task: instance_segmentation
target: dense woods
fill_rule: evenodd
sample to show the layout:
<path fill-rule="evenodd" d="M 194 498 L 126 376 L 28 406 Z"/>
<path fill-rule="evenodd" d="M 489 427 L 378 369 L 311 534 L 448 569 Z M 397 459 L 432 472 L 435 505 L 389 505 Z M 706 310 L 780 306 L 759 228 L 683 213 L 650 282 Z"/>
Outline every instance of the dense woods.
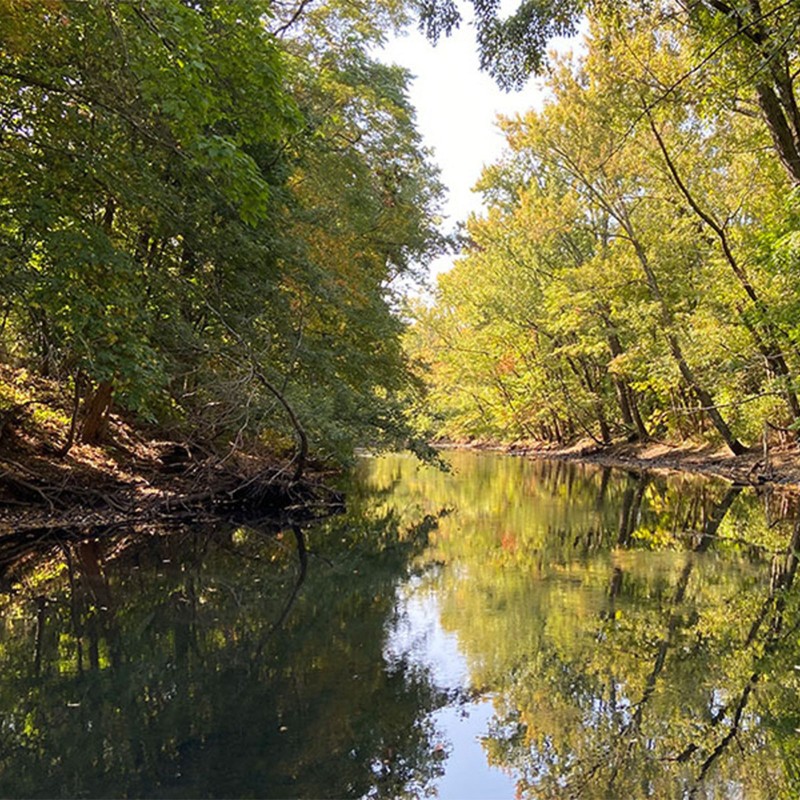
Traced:
<path fill-rule="evenodd" d="M 6 0 L 0 4 L 0 363 L 56 380 L 73 400 L 58 449 L 101 439 L 110 407 L 126 408 L 180 436 L 229 451 L 255 444 L 289 455 L 299 476 L 309 455 L 345 460 L 356 445 L 400 445 L 430 437 L 518 440 L 710 439 L 739 453 L 766 434 L 792 437 L 800 424 L 797 253 L 800 122 L 795 85 L 800 8 L 796 2 L 526 2 L 504 19 L 497 3 L 382 0 L 378 3 L 148 0 Z M 447 244 L 438 215 L 443 189 L 417 131 L 406 91 L 409 75 L 374 56 L 386 35 L 412 22 L 436 41 L 466 17 L 472 18 L 481 65 L 505 88 L 519 87 L 533 72 L 542 74 L 550 96 L 544 108 L 502 121 L 508 150 L 477 184 L 487 211 L 467 221 L 458 265 L 441 279 L 433 301 L 403 311 L 402 291 Z M 589 35 L 573 57 L 547 58 L 548 41 L 584 27 Z M 27 400 L 5 383 L 0 389 L 2 426 Z"/>
<path fill-rule="evenodd" d="M 441 278 L 433 306 L 421 306 L 409 347 L 427 370 L 433 389 L 429 422 L 442 436 L 501 440 L 538 439 L 561 442 L 588 436 L 602 444 L 619 437 L 709 438 L 738 453 L 770 431 L 791 437 L 800 422 L 797 379 L 800 363 L 798 315 L 798 115 L 795 84 L 799 10 L 796 3 L 663 3 L 590 4 L 585 48 L 572 57 L 552 60 L 545 79 L 550 96 L 543 109 L 501 121 L 508 141 L 505 157 L 485 169 L 479 184 L 487 210 L 467 223 L 464 250 L 454 270 Z M 543 4 L 539 21 L 569 31 L 584 5 Z M 484 37 L 484 58 L 502 81 L 513 83 L 514 74 L 501 75 L 504 61 L 492 61 L 491 38 Z M 482 18 L 486 31 L 505 29 L 489 7 Z"/>
<path fill-rule="evenodd" d="M 403 69 L 384 65 L 369 54 L 406 17 L 400 3 L 282 3 L 263 0 L 141 1 L 2 0 L 0 7 L 0 361 L 61 382 L 75 400 L 74 424 L 63 445 L 100 438 L 109 406 L 129 409 L 189 439 L 235 448 L 260 440 L 277 452 L 294 453 L 299 472 L 309 449 L 321 457 L 348 457 L 354 444 L 403 442 L 410 433 L 401 407 L 414 385 L 400 343 L 396 293 L 401 281 L 444 244 L 436 216 L 442 189 L 416 131 Z M 12 410 L 19 399 L 6 384 L 0 408 Z"/>

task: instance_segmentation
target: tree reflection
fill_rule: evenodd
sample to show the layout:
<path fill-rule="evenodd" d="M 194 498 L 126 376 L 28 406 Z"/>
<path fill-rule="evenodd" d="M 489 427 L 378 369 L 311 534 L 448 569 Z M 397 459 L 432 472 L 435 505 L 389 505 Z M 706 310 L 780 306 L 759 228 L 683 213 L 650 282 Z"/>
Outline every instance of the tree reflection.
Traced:
<path fill-rule="evenodd" d="M 483 741 L 489 762 L 516 775 L 519 795 L 541 798 L 795 797 L 800 789 L 798 676 L 800 611 L 794 587 L 798 544 L 795 503 L 776 496 L 759 496 L 724 483 L 686 477 L 640 476 L 585 466 L 523 462 L 456 454 L 457 477 L 433 476 L 425 487 L 417 474 L 401 482 L 399 505 L 452 503 L 457 511 L 439 526 L 430 556 L 458 568 L 440 570 L 435 583 L 445 629 L 455 634 L 469 665 L 472 685 L 493 698 L 496 715 Z M 384 481 L 378 466 L 371 477 L 380 486 Z"/>
<path fill-rule="evenodd" d="M 433 746 L 428 712 L 445 702 L 421 668 L 382 660 L 384 632 L 397 583 L 405 577 L 409 560 L 424 547 L 434 519 L 422 517 L 412 524 L 362 505 L 355 517 L 332 519 L 308 532 L 292 527 L 286 533 L 234 526 L 121 535 L 100 541 L 66 542 L 23 553 L 17 549 L 1 564 L 10 592 L 3 597 L 4 624 L 0 633 L 0 717 L 3 733 L 0 755 L 0 796 L 337 797 L 422 797 L 442 767 Z"/>
<path fill-rule="evenodd" d="M 365 461 L 360 487 L 349 492 L 351 514 L 302 531 L 226 525 L 161 532 L 121 532 L 97 541 L 40 542 L 35 550 L 12 540 L 0 552 L 3 622 L 0 632 L 0 792 L 3 796 L 298 797 L 422 797 L 435 791 L 437 777 L 447 766 L 447 743 L 433 727 L 433 709 L 489 696 L 495 713 L 482 742 L 488 761 L 514 774 L 520 796 L 550 798 L 795 797 L 800 789 L 800 669 L 800 612 L 796 582 L 800 536 L 794 499 L 753 493 L 718 482 L 457 454 L 455 475 L 423 470 L 406 458 Z M 442 627 L 456 636 L 472 685 L 437 688 L 431 663 L 388 648 L 400 587 L 434 593 Z"/>

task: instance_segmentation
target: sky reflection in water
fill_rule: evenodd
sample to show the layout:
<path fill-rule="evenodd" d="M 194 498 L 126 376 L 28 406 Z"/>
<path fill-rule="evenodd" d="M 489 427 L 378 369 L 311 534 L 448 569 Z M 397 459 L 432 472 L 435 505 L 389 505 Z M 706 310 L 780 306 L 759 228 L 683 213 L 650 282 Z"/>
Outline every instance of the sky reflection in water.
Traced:
<path fill-rule="evenodd" d="M 487 454 L 453 452 L 454 474 L 443 474 L 401 456 L 362 460 L 349 493 L 349 513 L 305 530 L 307 571 L 300 564 L 294 533 L 236 524 L 131 532 L 94 542 L 0 543 L 0 729 L 0 796 L 29 797 L 482 797 L 796 797 L 799 789 L 800 651 L 794 499 L 753 493 L 686 476 L 648 478 L 586 466 L 530 461 Z"/>

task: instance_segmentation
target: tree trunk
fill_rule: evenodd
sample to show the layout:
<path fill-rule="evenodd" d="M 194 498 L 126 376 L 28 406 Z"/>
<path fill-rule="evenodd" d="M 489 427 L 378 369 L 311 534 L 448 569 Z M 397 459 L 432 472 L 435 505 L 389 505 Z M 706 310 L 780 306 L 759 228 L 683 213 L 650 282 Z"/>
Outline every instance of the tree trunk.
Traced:
<path fill-rule="evenodd" d="M 610 445 L 612 440 L 610 429 L 606 419 L 602 403 L 598 398 L 595 402 L 595 412 L 600 430 L 602 443 L 605 445 Z"/>
<path fill-rule="evenodd" d="M 800 150 L 794 133 L 784 113 L 780 98 L 774 88 L 766 82 L 761 82 L 756 85 L 756 91 L 763 118 L 772 137 L 774 148 L 777 153 L 782 164 L 794 184 L 800 184 Z"/>
<path fill-rule="evenodd" d="M 639 439 L 643 441 L 649 439 L 650 435 L 640 413 L 636 392 L 626 385 L 626 388 L 628 392 L 628 398 L 635 425 Z"/>
<path fill-rule="evenodd" d="M 709 5 L 717 12 L 728 19 L 738 35 L 748 39 L 757 49 L 761 63 L 756 66 L 759 79 L 755 86 L 762 117 L 771 135 L 774 148 L 789 177 L 795 185 L 800 184 L 800 115 L 795 94 L 789 51 L 790 43 L 783 33 L 769 26 L 768 17 L 764 13 L 759 0 L 750 0 L 746 4 L 717 0 Z"/>
<path fill-rule="evenodd" d="M 563 444 L 564 438 L 559 421 L 558 416 L 551 410 L 551 416 L 553 424 L 553 430 L 555 435 L 555 439 L 558 444 Z"/>
<path fill-rule="evenodd" d="M 661 151 L 674 182 L 694 212 L 716 235 L 726 260 L 739 283 L 761 317 L 761 324 L 766 338 L 765 342 L 754 324 L 748 321 L 746 316 L 740 309 L 740 316 L 751 334 L 757 347 L 765 358 L 770 370 L 783 379 L 786 396 L 793 420 L 800 418 L 800 404 L 793 387 L 792 376 L 778 341 L 781 333 L 770 320 L 768 310 L 752 283 L 745 269 L 736 258 L 724 226 L 717 221 L 712 214 L 702 208 L 692 194 L 678 171 L 677 166 L 671 156 L 652 116 L 648 110 L 648 118 L 651 130 Z"/>
<path fill-rule="evenodd" d="M 615 394 L 620 411 L 623 423 L 629 430 L 634 430 L 634 422 L 624 381 L 616 375 L 613 379 Z"/>
<path fill-rule="evenodd" d="M 710 394 L 696 379 L 693 372 L 686 361 L 677 338 L 674 334 L 668 334 L 668 340 L 671 351 L 681 374 L 701 404 L 703 410 L 708 416 L 726 445 L 734 455 L 741 455 L 746 452 L 746 448 L 733 435 L 729 427 L 717 408 Z"/>
<path fill-rule="evenodd" d="M 294 410 L 285 397 L 266 377 L 253 363 L 255 376 L 264 387 L 276 398 L 287 414 L 298 440 L 297 449 L 293 460 L 295 464 L 292 480 L 296 482 L 301 479 L 307 463 L 309 450 L 309 441 L 305 430 Z"/>
<path fill-rule="evenodd" d="M 83 424 L 81 430 L 81 442 L 88 444 L 93 444 L 102 441 L 107 424 L 108 415 L 112 406 L 113 386 L 111 381 L 104 380 L 100 382 L 86 403 L 85 407 Z"/>
<path fill-rule="evenodd" d="M 703 410 L 711 420 L 724 442 L 734 455 L 742 455 L 747 449 L 734 437 L 729 427 L 715 405 L 709 392 L 699 383 L 684 356 L 677 337 L 674 333 L 668 332 L 667 337 L 670 350 L 684 379 L 700 402 Z M 636 237 L 629 221 L 625 217 L 622 222 L 631 241 L 654 299 L 658 302 L 662 324 L 666 332 L 671 328 L 672 318 L 646 253 L 641 243 Z"/>
<path fill-rule="evenodd" d="M 638 412 L 635 400 L 635 394 L 623 377 L 614 374 L 612 381 L 624 424 L 628 429 L 636 433 L 637 439 L 644 440 L 648 438 L 648 433 Z M 610 329 L 608 335 L 608 344 L 610 352 L 613 358 L 623 355 L 624 351 L 618 335 Z M 611 321 L 608 314 L 604 312 L 603 319 L 606 325 L 611 329 Z"/>
<path fill-rule="evenodd" d="M 783 353 L 777 345 L 764 342 L 754 324 L 749 320 L 743 310 L 739 309 L 740 318 L 752 337 L 758 349 L 765 361 L 768 373 L 781 378 L 787 403 L 793 420 L 800 419 L 800 403 L 794 388 L 791 374 Z M 769 326 L 766 333 L 770 333 L 771 326 Z"/>
<path fill-rule="evenodd" d="M 81 387 L 81 378 L 80 371 L 76 371 L 74 379 L 74 394 L 73 405 L 68 433 L 65 442 L 58 451 L 57 455 L 61 458 L 66 457 L 74 444 L 77 427 L 80 403 Z"/>

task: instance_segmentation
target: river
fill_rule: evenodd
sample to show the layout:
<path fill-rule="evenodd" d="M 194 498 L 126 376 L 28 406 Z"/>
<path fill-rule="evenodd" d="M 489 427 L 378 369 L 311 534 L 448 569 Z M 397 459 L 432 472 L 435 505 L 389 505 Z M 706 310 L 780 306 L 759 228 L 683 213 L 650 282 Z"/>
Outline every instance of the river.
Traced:
<path fill-rule="evenodd" d="M 0 544 L 0 797 L 516 798 L 789 798 L 800 794 L 800 607 L 796 583 L 797 501 L 776 491 L 743 489 L 696 476 L 645 476 L 595 466 L 456 451 L 444 454 L 451 472 L 423 467 L 410 456 L 363 457 L 348 484 L 348 512 L 302 529 L 231 521 L 165 530 L 143 526 L 98 540 Z"/>

